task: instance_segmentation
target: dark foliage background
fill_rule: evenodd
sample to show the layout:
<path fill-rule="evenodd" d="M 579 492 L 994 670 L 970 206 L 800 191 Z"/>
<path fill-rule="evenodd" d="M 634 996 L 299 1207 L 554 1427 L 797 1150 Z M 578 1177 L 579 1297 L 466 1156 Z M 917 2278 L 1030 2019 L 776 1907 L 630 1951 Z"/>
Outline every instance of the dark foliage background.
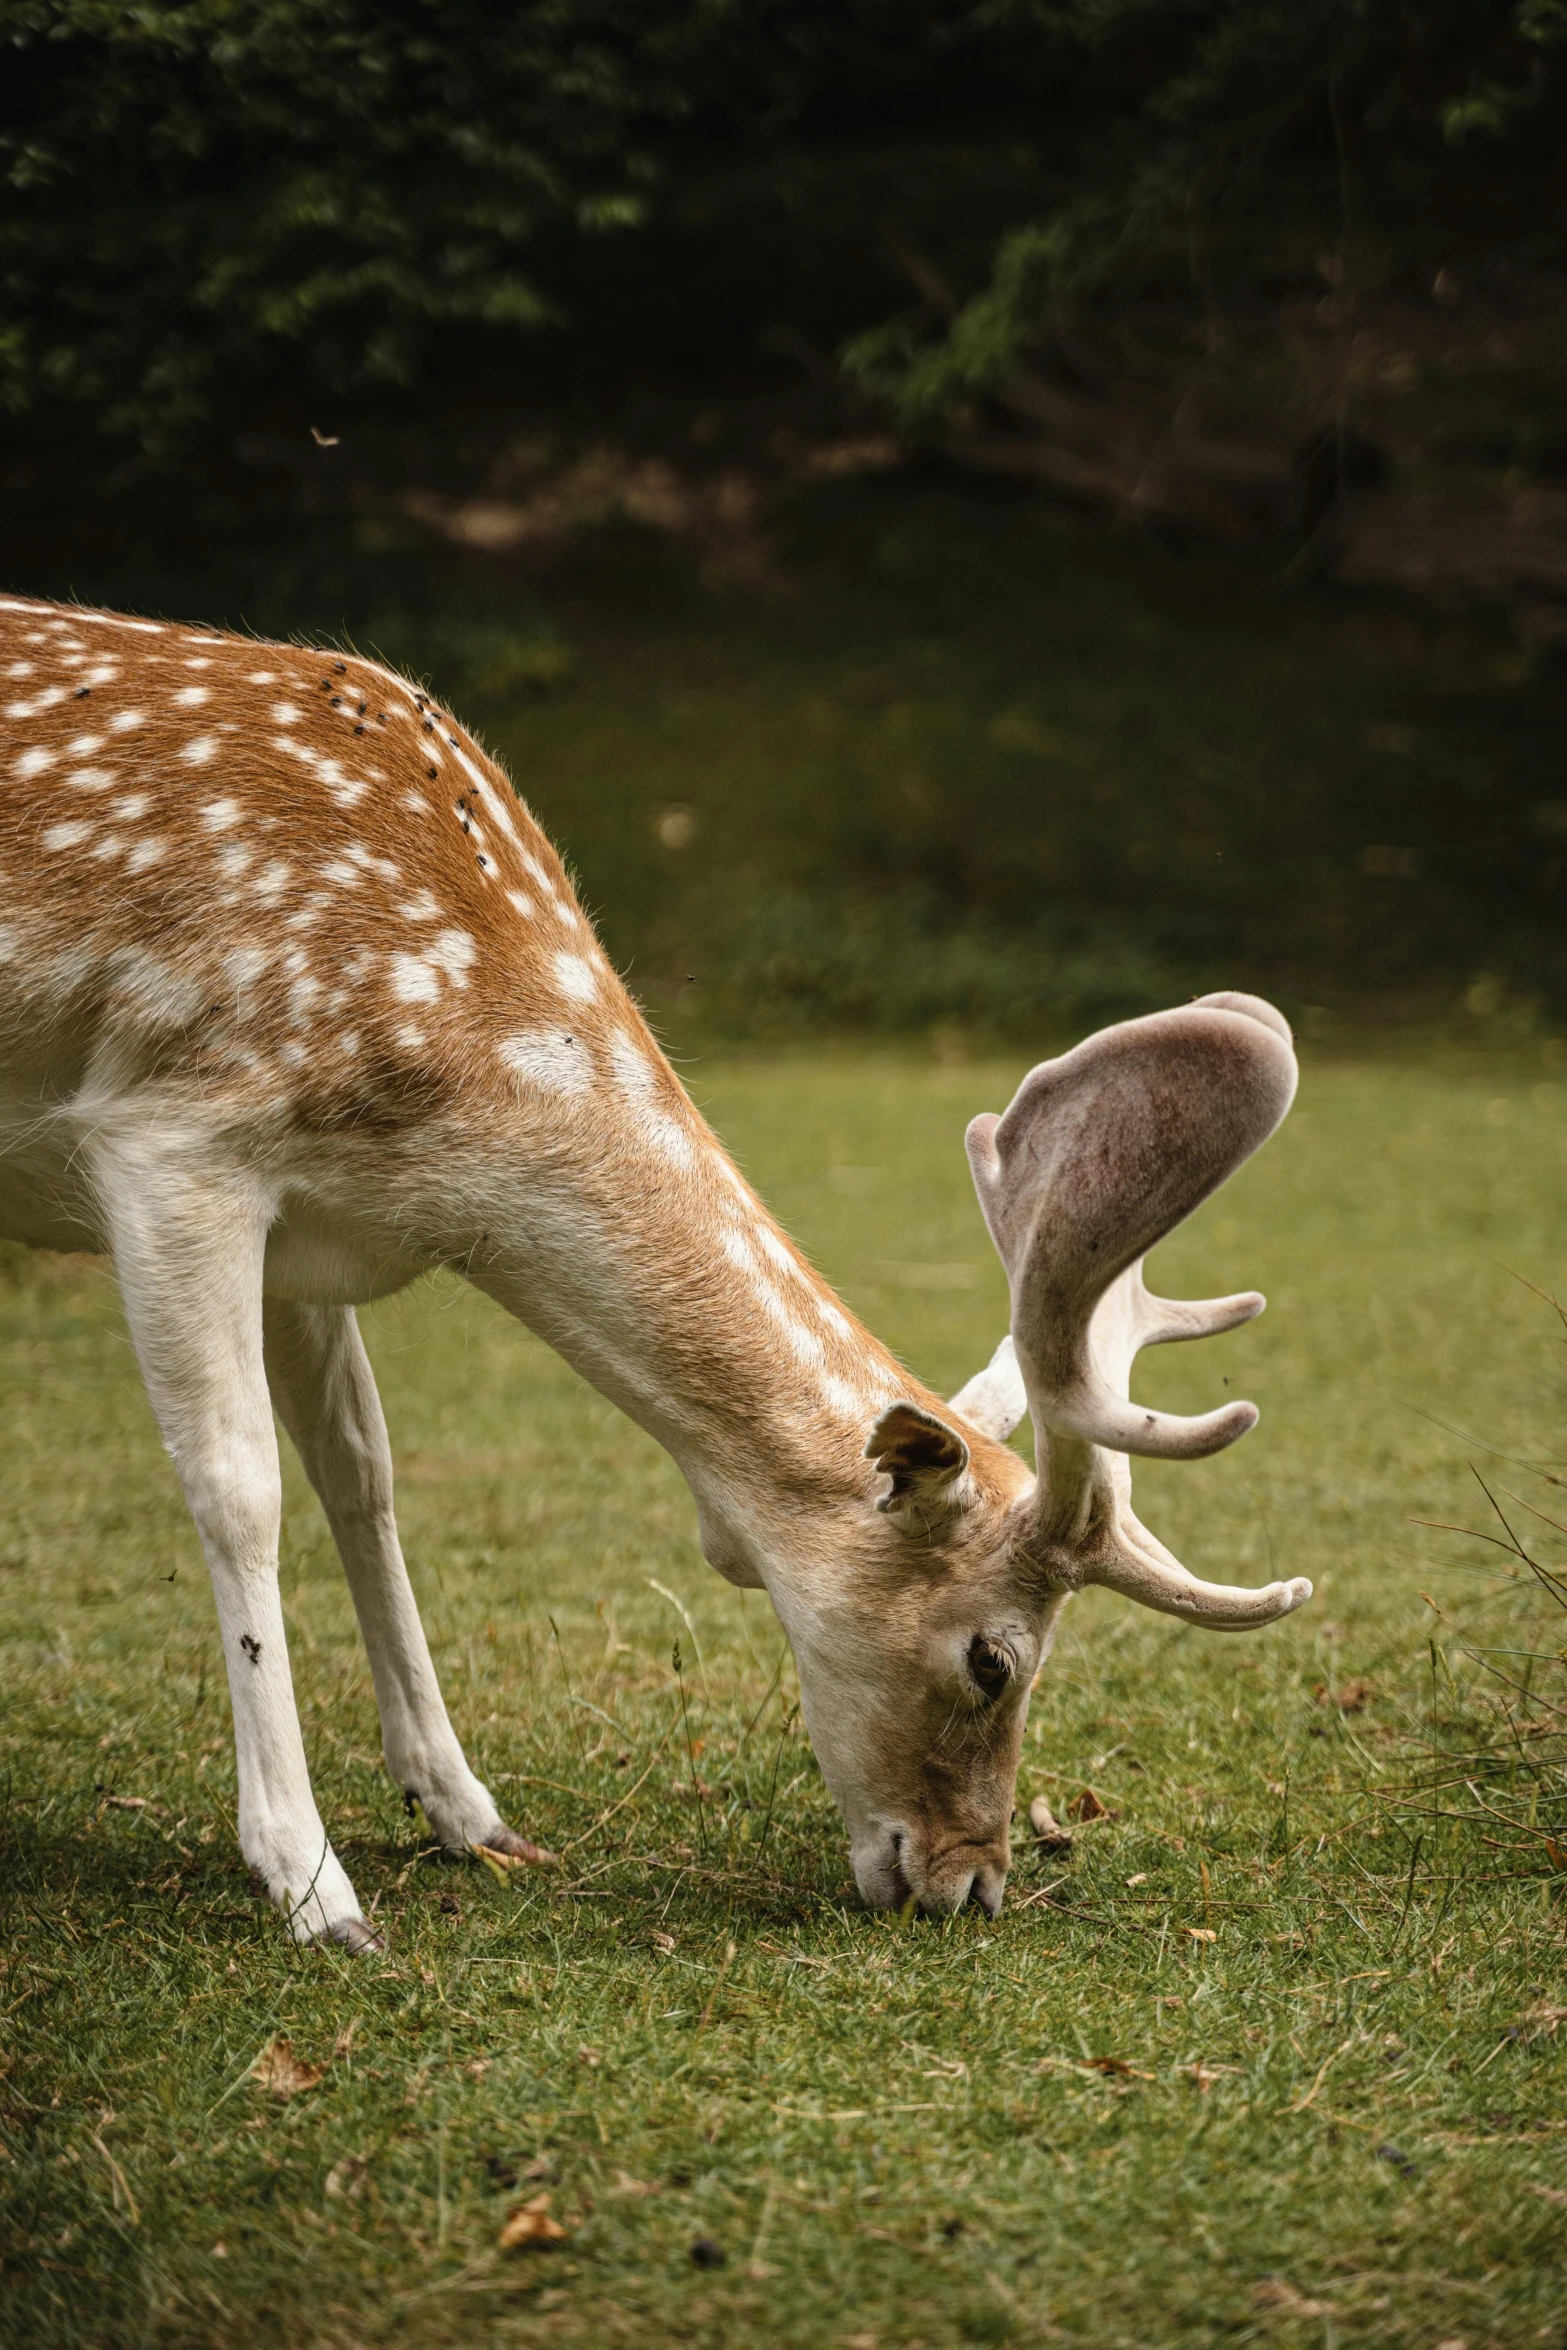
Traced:
<path fill-rule="evenodd" d="M 385 0 L 0 0 L 0 384 L 5 571 L 14 584 L 286 632 L 347 633 L 418 669 L 485 726 L 580 867 L 613 946 L 656 1000 L 731 1033 L 851 1027 L 1022 1034 L 1240 977 L 1318 1009 L 1371 1005 L 1525 1025 L 1566 995 L 1567 814 L 1558 773 L 1567 631 L 1567 0 Z"/>
<path fill-rule="evenodd" d="M 111 0 L 4 0 L 0 112 L 3 397 L 16 415 L 66 406 L 97 426 L 158 442 L 221 407 L 449 376 L 453 337 L 487 340 L 498 368 L 547 335 L 559 376 L 596 365 L 646 372 L 653 320 L 688 357 L 755 364 L 754 336 L 780 298 L 813 330 L 864 329 L 857 364 L 916 421 L 993 382 L 1056 304 L 1112 281 L 1213 301 L 1313 274 L 1326 244 L 1361 283 L 1419 282 L 1479 243 L 1514 267 L 1555 268 L 1561 257 L 1564 137 L 1561 0 L 766 0 L 556 0 L 498 7 L 462 0 L 195 0 L 130 9 Z M 968 299 L 934 344 L 918 320 L 867 317 L 889 204 L 932 236 Z"/>

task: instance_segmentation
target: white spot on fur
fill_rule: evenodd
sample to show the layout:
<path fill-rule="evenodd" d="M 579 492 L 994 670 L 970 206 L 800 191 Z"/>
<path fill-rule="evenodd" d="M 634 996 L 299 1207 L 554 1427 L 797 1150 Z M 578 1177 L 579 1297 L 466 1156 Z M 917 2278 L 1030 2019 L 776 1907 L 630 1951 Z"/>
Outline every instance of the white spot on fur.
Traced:
<path fill-rule="evenodd" d="M 5 714 L 9 718 L 24 720 L 54 706 L 65 699 L 71 689 L 62 685 L 45 688 L 30 701 L 19 701 L 7 707 Z"/>
<path fill-rule="evenodd" d="M 237 993 L 246 989 L 265 971 L 270 960 L 269 950 L 251 943 L 232 950 L 224 956 L 222 967 L 226 984 Z"/>
<path fill-rule="evenodd" d="M 394 1033 L 395 1041 L 411 1050 L 422 1047 L 426 1041 L 424 1031 L 411 1022 L 398 1028 Z"/>
<path fill-rule="evenodd" d="M 14 762 L 13 771 L 20 779 L 29 780 L 43 773 L 57 762 L 58 753 L 45 746 L 37 745 L 23 752 Z"/>
<path fill-rule="evenodd" d="M 848 1338 L 851 1334 L 851 1325 L 848 1319 L 831 1300 L 817 1293 L 814 1300 L 819 1317 L 828 1328 L 841 1338 Z"/>
<path fill-rule="evenodd" d="M 422 923 L 438 919 L 442 910 L 432 892 L 425 888 L 417 892 L 414 897 L 404 903 L 399 910 L 411 922 Z"/>
<path fill-rule="evenodd" d="M 67 747 L 67 756 L 74 758 L 83 758 L 88 757 L 104 747 L 104 739 L 101 735 L 84 734 L 75 738 Z"/>
<path fill-rule="evenodd" d="M 294 978 L 289 989 L 289 1008 L 291 1024 L 302 1028 L 308 1024 L 312 1008 L 324 992 L 322 983 L 312 974 L 307 971 Z"/>
<path fill-rule="evenodd" d="M 109 804 L 109 814 L 117 819 L 131 821 L 141 816 L 151 803 L 150 795 L 142 790 L 121 795 Z"/>
<path fill-rule="evenodd" d="M 107 789 L 119 780 L 118 770 L 94 767 L 86 767 L 70 771 L 65 778 L 66 782 L 76 788 L 95 791 Z"/>
<path fill-rule="evenodd" d="M 282 895 L 291 873 L 291 868 L 285 860 L 273 859 L 264 867 L 253 885 L 256 898 L 266 904 L 274 904 Z"/>
<path fill-rule="evenodd" d="M 254 861 L 253 853 L 240 842 L 227 842 L 219 851 L 215 860 L 217 871 L 223 879 L 231 881 L 238 880 L 248 871 Z"/>
<path fill-rule="evenodd" d="M 497 1048 L 501 1059 L 525 1083 L 540 1090 L 566 1097 L 581 1095 L 594 1080 L 591 1059 L 581 1039 L 555 1028 L 518 1032 L 503 1040 Z"/>
<path fill-rule="evenodd" d="M 427 960 L 441 970 L 454 987 L 466 987 L 468 971 L 474 962 L 477 950 L 473 938 L 465 931 L 455 927 L 441 931 L 427 952 Z"/>
<path fill-rule="evenodd" d="M 277 673 L 269 670 L 261 670 L 255 672 L 247 673 L 247 682 L 263 685 L 276 682 Z"/>
<path fill-rule="evenodd" d="M 694 1157 L 693 1145 L 683 1125 L 662 1106 L 657 1067 L 633 1038 L 617 1031 L 610 1044 L 610 1056 L 615 1076 L 632 1112 L 634 1125 L 645 1141 L 677 1165 L 690 1166 Z"/>
<path fill-rule="evenodd" d="M 134 730 L 145 724 L 145 713 L 138 709 L 130 709 L 116 713 L 109 721 L 110 730 L 115 733 L 122 733 Z"/>
<path fill-rule="evenodd" d="M 516 911 L 526 919 L 531 919 L 535 911 L 533 903 L 525 894 L 514 889 L 508 889 L 505 894 Z"/>
<path fill-rule="evenodd" d="M 797 1262 L 775 1232 L 765 1225 L 758 1225 L 756 1236 L 760 1247 L 778 1269 L 795 1278 L 800 1278 L 800 1268 Z"/>
<path fill-rule="evenodd" d="M 184 746 L 178 755 L 182 762 L 194 766 L 202 766 L 208 763 L 216 756 L 219 746 L 216 738 L 209 735 L 194 738 Z"/>
<path fill-rule="evenodd" d="M 390 961 L 392 991 L 398 1000 L 406 1003 L 438 1001 L 441 991 L 439 977 L 420 956 L 403 953 L 393 954 Z"/>
<path fill-rule="evenodd" d="M 242 812 L 238 802 L 231 798 L 225 797 L 206 804 L 200 811 L 204 823 L 212 830 L 219 831 L 230 829 L 241 821 Z"/>
<path fill-rule="evenodd" d="M 758 1268 L 754 1253 L 742 1234 L 732 1226 L 724 1230 L 719 1237 L 721 1250 L 733 1265 L 749 1277 L 754 1277 Z"/>
<path fill-rule="evenodd" d="M 191 686 L 181 690 L 172 697 L 176 706 L 195 707 L 204 704 L 211 699 L 210 689 L 203 686 Z"/>
<path fill-rule="evenodd" d="M 298 722 L 302 714 L 298 706 L 284 700 L 274 705 L 271 712 L 273 721 L 282 726 L 290 726 Z"/>
<path fill-rule="evenodd" d="M 344 857 L 329 860 L 320 870 L 321 878 L 348 887 L 358 885 L 362 877 L 358 868 Z"/>
<path fill-rule="evenodd" d="M 95 829 L 91 823 L 78 820 L 72 820 L 55 824 L 46 829 L 42 835 L 42 844 L 45 849 L 56 852 L 74 847 L 91 838 Z"/>
<path fill-rule="evenodd" d="M 134 873 L 144 871 L 162 860 L 168 849 L 168 841 L 160 837 L 147 837 L 136 843 L 127 857 L 127 871 Z"/>
<path fill-rule="evenodd" d="M 599 993 L 600 982 L 598 973 L 586 958 L 570 952 L 560 952 L 553 959 L 554 976 L 561 990 L 571 1001 L 583 1004 L 593 1001 Z"/>

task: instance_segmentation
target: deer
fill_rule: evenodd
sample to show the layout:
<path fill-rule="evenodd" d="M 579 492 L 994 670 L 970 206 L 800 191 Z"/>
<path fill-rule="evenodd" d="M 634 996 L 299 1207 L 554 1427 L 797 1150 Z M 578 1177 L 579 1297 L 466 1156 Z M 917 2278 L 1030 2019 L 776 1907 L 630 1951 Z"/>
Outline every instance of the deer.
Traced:
<path fill-rule="evenodd" d="M 525 1324 L 671 1454 L 692 1493 L 700 1548 L 721 1578 L 768 1594 L 795 1656 L 805 1729 L 843 1819 L 862 1900 L 936 1916 L 1001 1908 L 1026 1708 L 1070 1594 L 1095 1584 L 1195 1625 L 1238 1631 L 1282 1618 L 1312 1595 L 1303 1577 L 1243 1590 L 1191 1575 L 1132 1512 L 1130 1460 L 1209 1456 L 1256 1424 L 1249 1402 L 1182 1418 L 1129 1400 L 1140 1348 L 1232 1330 L 1263 1309 L 1256 1292 L 1182 1304 L 1149 1293 L 1142 1260 L 1276 1130 L 1297 1085 L 1289 1024 L 1260 998 L 1228 992 L 1110 1026 L 1030 1071 L 1004 1114 L 975 1118 L 965 1138 L 980 1208 L 1009 1280 L 1011 1327 L 988 1364 L 949 1400 L 925 1388 L 863 1327 L 781 1229 L 692 1103 L 589 924 L 563 865 L 500 764 L 429 692 L 370 657 L 12 595 L 0 602 L 0 1235 L 109 1260 L 149 1400 L 209 1566 L 233 1711 L 241 1851 L 295 1940 L 381 1950 L 312 1794 L 293 1691 L 278 1580 L 281 1422 L 329 1521 L 367 1650 L 388 1773 L 445 1847 L 527 1866 L 553 1857 L 509 1823 L 466 1759 L 443 1701 L 398 1537 L 389 1436 L 354 1309 L 446 1267 Z M 1029 1416 L 1037 1470 L 1008 1441 Z"/>

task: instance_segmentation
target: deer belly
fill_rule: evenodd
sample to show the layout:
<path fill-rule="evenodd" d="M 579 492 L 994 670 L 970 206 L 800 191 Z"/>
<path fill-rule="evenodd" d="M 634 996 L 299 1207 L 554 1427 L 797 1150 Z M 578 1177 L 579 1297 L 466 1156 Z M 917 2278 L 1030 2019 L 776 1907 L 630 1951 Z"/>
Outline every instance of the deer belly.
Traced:
<path fill-rule="evenodd" d="M 392 1294 L 429 1269 L 429 1260 L 412 1254 L 386 1234 L 363 1228 L 314 1203 L 289 1202 L 268 1234 L 262 1284 L 267 1295 L 306 1303 L 358 1305 Z"/>

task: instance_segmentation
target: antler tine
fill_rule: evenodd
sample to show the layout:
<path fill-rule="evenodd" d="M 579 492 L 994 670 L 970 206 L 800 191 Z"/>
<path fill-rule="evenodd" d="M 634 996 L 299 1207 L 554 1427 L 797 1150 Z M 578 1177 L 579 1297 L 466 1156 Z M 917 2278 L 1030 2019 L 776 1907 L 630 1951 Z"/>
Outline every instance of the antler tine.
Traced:
<path fill-rule="evenodd" d="M 1128 1475 L 1114 1517 L 1114 1538 L 1082 1563 L 1082 1577 L 1151 1608 L 1215 1630 L 1247 1631 L 1293 1612 L 1312 1596 L 1313 1587 L 1308 1578 L 1292 1578 L 1255 1589 L 1211 1584 L 1192 1575 L 1136 1517 L 1130 1506 Z"/>

